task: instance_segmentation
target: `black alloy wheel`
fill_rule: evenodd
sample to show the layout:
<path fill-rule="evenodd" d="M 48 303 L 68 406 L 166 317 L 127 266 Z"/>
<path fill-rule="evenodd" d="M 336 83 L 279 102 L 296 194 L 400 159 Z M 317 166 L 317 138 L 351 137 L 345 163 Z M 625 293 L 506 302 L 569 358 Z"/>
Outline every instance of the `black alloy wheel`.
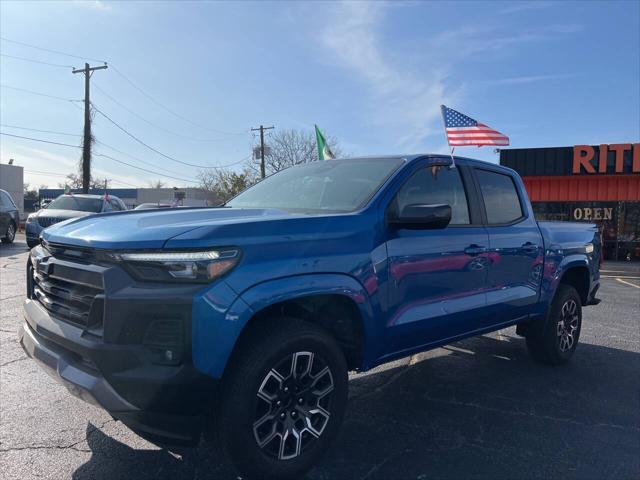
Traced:
<path fill-rule="evenodd" d="M 220 405 L 215 413 L 216 437 L 230 461 L 244 478 L 255 479 L 275 478 L 280 479 L 300 478 L 318 461 L 338 432 L 346 409 L 348 388 L 347 366 L 344 355 L 334 338 L 318 325 L 287 317 L 264 320 L 264 324 L 256 326 L 243 338 L 228 367 L 222 382 Z"/>
<path fill-rule="evenodd" d="M 579 294 L 572 286 L 565 284 L 560 284 L 553 300 L 546 315 L 544 328 L 540 333 L 533 332 L 526 337 L 527 348 L 534 359 L 542 363 L 553 365 L 559 365 L 567 362 L 573 355 L 578 344 L 581 329 L 582 315 L 582 302 Z"/>

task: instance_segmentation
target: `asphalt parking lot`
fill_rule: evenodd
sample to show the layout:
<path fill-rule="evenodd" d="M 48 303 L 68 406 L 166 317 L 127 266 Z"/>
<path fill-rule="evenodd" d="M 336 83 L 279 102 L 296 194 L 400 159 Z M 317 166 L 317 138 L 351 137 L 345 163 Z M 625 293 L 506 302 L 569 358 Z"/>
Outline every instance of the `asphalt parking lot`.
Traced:
<path fill-rule="evenodd" d="M 468 340 L 391 364 L 351 378 L 349 411 L 338 440 L 318 467 L 308 475 L 309 479 L 451 479 L 578 478 L 640 479 L 640 264 L 605 264 L 599 306 L 585 309 L 581 342 L 570 365 L 558 368 L 538 366 L 527 355 L 523 340 L 511 329 Z M 77 400 L 26 357 L 17 341 L 17 330 L 22 321 L 21 303 L 24 296 L 27 249 L 21 236 L 13 246 L 0 245 L 0 470 L 4 479 L 160 479 L 220 479 L 235 478 L 216 456 L 215 449 L 207 445 L 178 452 L 168 452 L 148 443 L 100 410 Z"/>

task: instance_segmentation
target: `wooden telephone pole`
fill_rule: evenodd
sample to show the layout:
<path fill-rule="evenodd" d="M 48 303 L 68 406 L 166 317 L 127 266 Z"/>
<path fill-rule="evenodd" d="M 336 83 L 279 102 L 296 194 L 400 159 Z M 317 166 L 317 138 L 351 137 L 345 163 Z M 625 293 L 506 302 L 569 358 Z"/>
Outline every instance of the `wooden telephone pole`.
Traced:
<path fill-rule="evenodd" d="M 84 120 L 83 149 L 82 166 L 82 175 L 83 193 L 88 193 L 90 188 L 91 174 L 91 128 L 90 105 L 90 78 L 94 70 L 99 70 L 108 68 L 106 64 L 102 66 L 94 67 L 90 67 L 88 63 L 85 63 L 85 67 L 82 69 L 75 69 L 71 72 L 74 74 L 79 73 L 84 73 L 85 77 L 85 94 L 84 105 L 85 103 Z"/>
<path fill-rule="evenodd" d="M 259 128 L 252 128 L 251 131 L 260 131 L 260 138 L 261 160 L 260 170 L 261 172 L 261 178 L 265 178 L 266 174 L 265 169 L 265 165 L 264 132 L 265 130 L 274 129 L 274 126 L 269 127 L 265 127 L 261 124 Z"/>

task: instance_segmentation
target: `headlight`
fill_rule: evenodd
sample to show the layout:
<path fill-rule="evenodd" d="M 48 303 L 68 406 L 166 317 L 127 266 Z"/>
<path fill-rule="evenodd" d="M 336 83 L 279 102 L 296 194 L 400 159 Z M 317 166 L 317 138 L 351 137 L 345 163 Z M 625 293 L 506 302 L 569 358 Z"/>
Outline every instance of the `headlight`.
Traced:
<path fill-rule="evenodd" d="M 32 214 L 31 214 L 27 217 L 26 222 L 27 223 L 31 223 L 35 221 L 36 220 L 34 215 Z"/>
<path fill-rule="evenodd" d="M 210 282 L 223 275 L 237 265 L 240 257 L 239 250 L 234 249 L 226 250 L 191 251 L 175 252 L 131 252 L 114 254 L 110 255 L 112 259 L 122 262 L 133 275 L 141 280 L 153 281 Z"/>

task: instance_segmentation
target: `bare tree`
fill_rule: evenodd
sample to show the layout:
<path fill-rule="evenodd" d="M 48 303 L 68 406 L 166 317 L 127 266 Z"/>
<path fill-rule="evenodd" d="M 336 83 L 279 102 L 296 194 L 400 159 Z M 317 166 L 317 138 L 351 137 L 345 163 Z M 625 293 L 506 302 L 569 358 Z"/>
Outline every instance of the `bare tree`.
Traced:
<path fill-rule="evenodd" d="M 167 184 L 164 181 L 160 180 L 151 180 L 153 181 L 149 181 L 149 187 L 152 188 L 158 189 L 165 188 Z"/>
<path fill-rule="evenodd" d="M 65 181 L 57 184 L 59 188 L 63 188 L 67 186 L 71 189 L 82 189 L 82 176 L 79 174 L 69 173 L 66 177 Z M 92 175 L 90 182 L 90 189 L 100 189 L 105 187 L 108 182 L 108 178 L 94 178 Z"/>
<path fill-rule="evenodd" d="M 199 182 L 199 188 L 213 192 L 224 202 L 231 198 L 255 183 L 257 179 L 256 174 L 251 170 L 246 168 L 240 172 L 222 169 L 210 170 L 201 170 L 196 177 Z"/>
<path fill-rule="evenodd" d="M 273 133 L 269 135 L 265 143 L 268 147 L 265 156 L 265 168 L 267 175 L 280 171 L 291 166 L 318 160 L 318 156 L 315 133 L 311 131 L 292 129 L 276 129 Z M 341 157 L 341 150 L 335 138 L 328 136 L 327 143 L 335 155 Z M 260 159 L 253 159 L 249 161 L 248 167 L 258 175 L 260 171 Z"/>

